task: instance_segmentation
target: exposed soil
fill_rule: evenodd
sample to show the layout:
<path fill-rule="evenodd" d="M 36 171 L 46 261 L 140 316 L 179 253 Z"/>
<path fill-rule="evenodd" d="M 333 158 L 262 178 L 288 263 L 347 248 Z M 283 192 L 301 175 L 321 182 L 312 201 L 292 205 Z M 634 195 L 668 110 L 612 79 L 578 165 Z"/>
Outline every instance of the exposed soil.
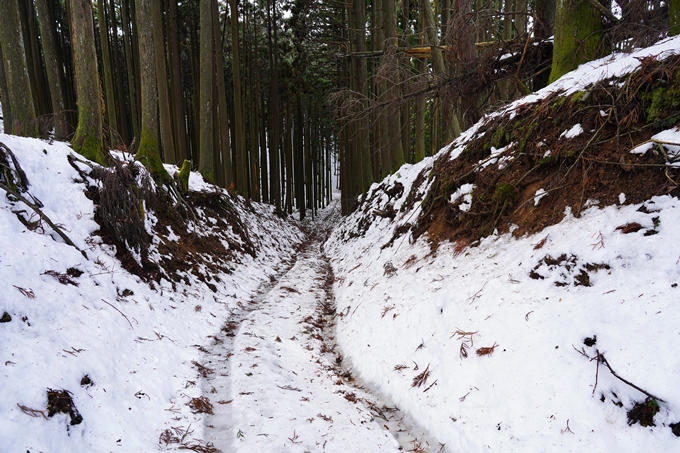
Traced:
<path fill-rule="evenodd" d="M 151 284 L 165 278 L 173 283 L 182 281 L 191 286 L 190 273 L 215 292 L 220 281 L 217 275 L 221 273 L 230 274 L 245 254 L 255 257 L 257 249 L 240 218 L 234 203 L 241 203 L 240 210 L 247 210 L 251 208 L 248 202 L 238 198 L 233 198 L 221 192 L 192 192 L 182 195 L 182 200 L 177 199 L 177 187 L 164 186 L 154 191 L 148 183 L 149 178 L 136 165 L 116 161 L 108 170 L 96 167 L 88 174 L 77 162 L 71 161 L 72 166 L 80 173 L 82 180 L 87 186 L 85 193 L 96 205 L 95 220 L 101 228 L 93 234 L 100 236 L 103 242 L 116 247 L 116 255 L 124 269 Z M 152 236 L 146 231 L 144 216 L 148 215 L 140 207 L 144 201 L 143 207 L 155 217 L 154 234 L 161 242 L 151 245 Z M 155 248 L 157 252 L 156 259 L 150 259 L 149 250 Z M 100 181 L 102 187 L 91 183 L 92 179 Z"/>
<path fill-rule="evenodd" d="M 651 426 L 655 426 L 653 418 L 659 411 L 659 405 L 657 401 L 648 397 L 644 402 L 635 404 L 633 408 L 627 413 L 628 423 L 630 425 L 638 423 L 644 427 Z"/>
<path fill-rule="evenodd" d="M 72 393 L 67 390 L 59 390 L 47 389 L 47 398 L 48 402 L 47 404 L 48 416 L 51 417 L 58 413 L 63 413 L 69 415 L 71 425 L 76 425 L 82 423 L 83 419 L 76 408 L 72 398 Z"/>
<path fill-rule="evenodd" d="M 423 213 L 412 229 L 415 239 L 427 232 L 434 248 L 443 240 L 472 242 L 495 232 L 508 232 L 513 224 L 515 237 L 535 233 L 564 219 L 566 207 L 575 215 L 594 202 L 604 206 L 619 203 L 619 194 L 625 194 L 625 204 L 640 203 L 655 195 L 680 194 L 677 184 L 679 169 L 670 166 L 667 150 L 659 143 L 644 155 L 630 154 L 630 150 L 647 141 L 657 132 L 680 124 L 680 100 L 672 95 L 680 88 L 680 57 L 676 56 L 661 61 L 646 57 L 638 71 L 623 79 L 609 79 L 567 97 L 556 93 L 537 103 L 523 105 L 512 113 L 490 117 L 458 158 L 452 161 L 447 154 L 438 160 L 430 175 L 420 174 L 403 208 L 411 206 L 421 182 L 430 177 L 433 182 L 422 203 Z M 468 211 L 460 210 L 460 201 L 451 203 L 449 198 L 462 184 L 474 184 L 472 208 Z M 579 123 L 584 131 L 572 138 L 565 137 L 563 133 Z M 535 206 L 534 198 L 540 188 L 549 194 Z M 484 168 L 480 163 L 490 161 Z"/>

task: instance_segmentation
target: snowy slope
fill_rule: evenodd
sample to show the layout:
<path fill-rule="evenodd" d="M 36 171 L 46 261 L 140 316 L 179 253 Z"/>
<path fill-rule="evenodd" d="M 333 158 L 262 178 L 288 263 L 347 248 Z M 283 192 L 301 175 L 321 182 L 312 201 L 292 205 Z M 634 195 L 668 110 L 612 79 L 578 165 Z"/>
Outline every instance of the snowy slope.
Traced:
<path fill-rule="evenodd" d="M 233 200 L 253 242 L 260 247 L 256 259 L 246 254 L 236 258 L 242 263 L 229 275 L 221 275 L 221 285 L 215 293 L 189 273 L 174 289 L 164 278 L 154 289 L 123 269 L 113 250 L 92 233 L 99 228 L 93 219 L 93 203 L 83 195 L 84 184 L 73 182 L 80 177 L 67 161 L 68 145 L 0 134 L 0 140 L 15 153 L 29 180 L 28 192 L 43 203 L 43 212 L 87 254 L 88 260 L 73 247 L 64 244 L 44 221 L 31 231 L 20 223 L 13 211 L 24 210 L 31 221 L 39 220 L 28 207 L 0 193 L 0 282 L 0 316 L 6 313 L 12 321 L 0 323 L 0 452 L 62 452 L 157 451 L 160 437 L 167 428 L 183 426 L 191 431 L 184 439 L 185 445 L 199 445 L 204 436 L 204 414 L 197 413 L 187 404 L 202 393 L 198 364 L 203 364 L 202 346 L 209 345 L 237 304 L 250 298 L 262 282 L 269 279 L 291 257 L 302 236 L 297 227 L 274 217 L 270 207 L 255 205 L 246 210 L 238 200 Z M 69 391 L 83 423 L 70 425 L 71 417 L 63 413 L 47 419 L 48 389 Z M 212 190 L 193 173 L 190 181 L 193 190 Z M 176 240 L 171 232 L 154 238 L 153 243 Z M 74 268 L 83 275 L 71 277 L 72 285 L 62 276 Z M 148 213 L 149 225 L 153 222 L 153 213 Z"/>
<path fill-rule="evenodd" d="M 368 200 L 335 231 L 325 248 L 334 265 L 336 298 L 338 307 L 337 340 L 354 373 L 416 420 L 440 445 L 429 445 L 427 451 L 579 452 L 588 451 L 634 452 L 647 451 L 678 451 L 680 442 L 670 427 L 680 422 L 680 315 L 676 309 L 680 280 L 680 201 L 669 196 L 656 197 L 639 204 L 627 204 L 624 192 L 615 206 L 598 207 L 596 200 L 576 218 L 568 211 L 562 221 L 533 236 L 491 235 L 474 247 L 444 241 L 434 253 L 425 234 L 412 244 L 409 233 L 389 242 L 397 228 L 417 219 L 420 214 L 420 201 L 404 212 L 399 212 L 421 171 L 429 172 L 437 157 L 457 158 L 480 126 L 481 122 L 437 155 L 414 166 L 408 165 L 369 190 Z M 627 56 L 615 56 L 584 65 L 542 91 L 513 103 L 504 112 L 562 90 L 572 92 L 596 81 L 633 70 L 644 56 L 680 52 L 680 40 L 675 38 Z M 659 407 L 653 426 L 629 425 L 627 414 L 638 403 Z M 389 201 L 397 212 L 395 220 L 371 215 L 373 210 L 384 210 Z M 679 131 L 672 129 L 662 134 L 664 140 L 680 144 Z M 417 193 L 424 194 L 432 181 L 418 179 Z M 469 188 L 451 196 L 458 203 L 465 198 Z M 397 182 L 404 186 L 403 193 L 396 192 Z M 550 196 L 535 203 L 550 203 Z"/>

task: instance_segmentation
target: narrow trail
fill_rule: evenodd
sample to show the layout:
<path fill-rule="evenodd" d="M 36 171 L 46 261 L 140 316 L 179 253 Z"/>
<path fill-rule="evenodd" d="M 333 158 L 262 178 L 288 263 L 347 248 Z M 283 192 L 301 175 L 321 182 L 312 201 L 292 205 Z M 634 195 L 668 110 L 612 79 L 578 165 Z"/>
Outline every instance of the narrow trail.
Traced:
<path fill-rule="evenodd" d="M 222 329 L 205 352 L 205 372 L 202 381 L 203 395 L 211 401 L 214 414 L 205 419 L 205 441 L 223 452 L 356 452 L 439 451 L 440 447 L 412 425 L 397 408 L 366 390 L 344 366 L 343 358 L 335 341 L 335 301 L 333 295 L 333 272 L 329 261 L 322 251 L 322 246 L 339 217 L 337 207 L 323 210 L 319 218 L 301 223 L 308 238 L 287 269 L 261 286 L 255 296 L 232 313 Z"/>

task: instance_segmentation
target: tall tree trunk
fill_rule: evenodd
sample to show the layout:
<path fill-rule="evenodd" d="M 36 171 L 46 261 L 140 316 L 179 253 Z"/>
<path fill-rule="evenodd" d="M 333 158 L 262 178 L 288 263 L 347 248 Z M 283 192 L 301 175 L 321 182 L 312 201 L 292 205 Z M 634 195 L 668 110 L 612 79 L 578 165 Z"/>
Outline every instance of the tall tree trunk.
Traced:
<path fill-rule="evenodd" d="M 180 162 L 188 158 L 188 145 L 186 133 L 186 122 L 182 90 L 180 59 L 179 34 L 177 5 L 177 1 L 173 0 L 168 0 L 168 17 L 166 21 L 168 34 L 170 62 L 171 68 L 170 72 L 171 98 L 171 112 L 173 116 L 173 121 L 174 141 L 177 151 L 176 158 Z"/>
<path fill-rule="evenodd" d="M 66 2 L 63 6 L 58 2 L 50 2 L 49 5 L 54 16 L 60 32 L 58 35 L 58 50 L 60 58 L 63 63 L 62 69 L 64 73 L 65 84 L 63 88 L 65 101 L 66 112 L 66 116 L 69 132 L 69 136 L 74 131 L 77 124 L 77 109 L 75 79 L 72 45 L 70 37 L 72 27 L 70 24 L 70 2 Z"/>
<path fill-rule="evenodd" d="M 118 145 L 117 134 L 118 128 L 116 116 L 115 101 L 113 78 L 113 66 L 111 60 L 109 40 L 108 25 L 104 0 L 97 0 L 97 14 L 99 27 L 100 43 L 102 54 L 102 66 L 101 71 L 103 75 L 104 83 L 104 97 L 106 117 L 109 129 L 109 145 L 115 149 Z"/>
<path fill-rule="evenodd" d="M 22 136 L 37 137 L 38 131 L 26 56 L 24 52 L 24 42 L 23 33 L 20 26 L 20 18 L 17 0 L 0 0 L 0 9 L 3 13 L 3 18 L 0 22 L 0 43 L 3 53 L 4 72 L 8 88 L 10 111 L 12 115 L 12 123 L 11 128 L 6 128 L 4 132 Z"/>
<path fill-rule="evenodd" d="M 301 96 L 297 95 L 295 99 L 295 110 L 293 128 L 293 146 L 292 150 L 294 157 L 294 180 L 296 204 L 300 215 L 300 220 L 304 219 L 306 215 L 305 190 L 304 155 L 303 135 L 304 133 L 304 120 L 302 102 Z"/>
<path fill-rule="evenodd" d="M 675 36 L 680 34 L 680 0 L 668 0 L 668 14 L 669 18 L 668 31 L 668 36 Z"/>
<path fill-rule="evenodd" d="M 217 101 L 216 105 L 217 109 L 216 128 L 215 132 L 219 143 L 217 150 L 221 155 L 222 168 L 215 170 L 221 175 L 220 184 L 228 189 L 234 180 L 231 152 L 231 143 L 229 127 L 229 113 L 227 105 L 226 85 L 224 74 L 224 58 L 222 37 L 220 32 L 217 2 L 213 2 L 213 27 L 215 48 L 215 67 L 216 89 Z M 220 161 L 216 159 L 216 163 L 218 166 Z"/>
<path fill-rule="evenodd" d="M 152 31 L 152 27 L 161 27 L 161 24 L 154 24 L 151 2 L 156 0 L 136 0 L 136 24 L 139 35 L 138 37 L 140 58 L 141 118 L 141 129 L 139 147 L 135 157 L 147 167 L 157 182 L 161 184 L 170 178 L 161 161 L 158 133 L 158 106 L 155 52 Z"/>
<path fill-rule="evenodd" d="M 305 197 L 306 207 L 312 211 L 312 217 L 314 214 L 314 177 L 312 153 L 312 143 L 313 139 L 312 134 L 312 124 L 313 120 L 311 107 L 308 103 L 306 117 L 304 123 L 304 159 L 305 181 Z"/>
<path fill-rule="evenodd" d="M 56 138 L 61 139 L 65 138 L 69 132 L 66 120 L 65 92 L 64 94 L 65 81 L 62 69 L 63 65 L 60 52 L 57 49 L 57 45 L 58 39 L 55 27 L 55 19 L 51 9 L 48 4 L 48 0 L 36 0 L 36 8 L 38 13 L 43 53 L 46 61 L 51 63 L 46 65 L 48 81 L 54 119 L 54 134 Z"/>
<path fill-rule="evenodd" d="M 34 106 L 36 117 L 51 112 L 50 106 L 48 105 L 50 100 L 45 78 L 44 63 L 41 58 L 38 31 L 36 24 L 36 17 L 33 2 L 32 0 L 18 0 L 19 11 L 26 59 Z"/>
<path fill-rule="evenodd" d="M 267 0 L 268 9 L 267 13 L 268 17 L 268 40 L 270 75 L 269 120 L 269 152 L 270 170 L 269 168 L 271 196 L 269 201 L 276 206 L 276 211 L 279 216 L 283 215 L 281 204 L 281 169 L 279 155 L 280 157 L 280 116 L 278 76 L 278 65 L 276 49 L 278 48 L 276 28 L 276 0 Z"/>
<path fill-rule="evenodd" d="M 91 0 L 71 0 L 70 5 L 72 33 L 72 38 L 78 108 L 78 124 L 72 143 L 74 150 L 82 155 L 103 165 L 107 164 L 104 152 L 102 133 L 102 96 L 97 64 L 97 56 L 95 46 L 93 18 Z"/>
<path fill-rule="evenodd" d="M 550 76 L 551 83 L 570 71 L 577 68 L 580 64 L 596 59 L 600 51 L 601 39 L 603 27 L 600 12 L 589 3 L 581 0 L 558 0 L 556 11 L 555 34 L 552 70 Z"/>
<path fill-rule="evenodd" d="M 247 49 L 246 58 L 247 79 L 249 83 L 247 92 L 249 112 L 249 162 L 250 184 L 249 188 L 250 198 L 255 201 L 260 201 L 259 166 L 259 106 L 257 93 L 258 91 L 258 78 L 255 72 L 255 67 L 257 59 L 257 51 L 256 47 L 257 35 L 257 20 L 252 13 L 252 9 L 249 6 L 247 15 L 248 23 L 245 30 L 251 29 L 250 37 L 247 42 L 244 42 L 244 49 Z"/>
<path fill-rule="evenodd" d="M 5 74 L 4 65 L 0 63 L 0 103 L 2 107 L 3 123 L 3 128 L 6 133 L 11 133 L 13 121 L 11 109 L 9 91 Z M 0 62 L 4 62 L 2 50 L 2 46 L 0 41 Z"/>
<path fill-rule="evenodd" d="M 556 0 L 536 0 L 534 15 L 534 36 L 538 39 L 548 39 L 553 35 L 554 31 Z M 549 71 L 543 71 L 542 73 L 533 78 L 533 90 L 536 91 L 548 85 L 550 73 Z"/>
<path fill-rule="evenodd" d="M 200 11 L 197 20 L 192 22 L 189 29 L 189 37 L 191 53 L 190 59 L 191 63 L 192 84 L 193 88 L 191 93 L 187 92 L 187 112 L 189 127 L 189 133 L 191 145 L 191 157 L 196 163 L 200 162 L 201 157 L 200 142 L 200 76 L 201 72 L 200 45 Z"/>
<path fill-rule="evenodd" d="M 199 130 L 199 143 L 200 151 L 199 170 L 205 179 L 211 183 L 215 183 L 214 162 L 214 133 L 213 98 L 214 56 L 214 39 L 212 14 L 213 10 L 212 4 L 214 0 L 200 0 L 200 85 L 199 118 L 198 126 Z"/>
<path fill-rule="evenodd" d="M 426 100 L 424 96 L 419 96 L 415 102 L 415 120 L 414 118 L 415 126 L 415 142 L 414 159 L 416 163 L 424 159 L 425 155 L 425 114 Z M 424 59 L 418 59 L 417 66 L 419 74 L 424 75 L 428 69 Z"/>
<path fill-rule="evenodd" d="M 136 52 L 136 40 L 132 33 L 133 24 L 130 3 L 135 0 L 122 0 L 122 22 L 127 74 L 127 81 L 131 116 L 130 119 L 133 134 L 138 140 L 140 134 L 139 111 L 139 99 L 137 85 L 136 70 L 135 68 L 138 63 Z"/>
<path fill-rule="evenodd" d="M 386 129 L 387 135 L 386 139 L 389 148 L 390 164 L 389 172 L 393 173 L 405 162 L 402 142 L 401 137 L 401 122 L 400 109 L 395 107 L 398 103 L 399 82 L 400 78 L 399 69 L 399 59 L 396 52 L 397 48 L 396 17 L 395 4 L 395 0 L 384 0 L 383 10 L 384 12 L 385 36 L 385 56 L 389 64 L 393 69 L 389 74 L 386 85 L 386 101 L 392 104 L 387 113 L 387 125 Z"/>
<path fill-rule="evenodd" d="M 455 77 L 474 69 L 475 57 L 474 27 L 470 19 L 472 15 L 472 0 L 453 0 L 453 23 L 458 26 L 456 38 L 452 44 L 453 62 L 450 66 L 451 75 Z M 477 110 L 478 98 L 467 93 L 461 93 L 450 105 L 453 108 L 445 110 L 444 120 L 448 126 L 449 135 L 444 134 L 444 143 L 448 142 L 477 121 L 478 114 Z"/>
<path fill-rule="evenodd" d="M 408 99 L 403 103 L 401 110 L 402 145 L 406 162 L 414 163 L 413 147 L 411 141 L 412 125 L 411 116 L 411 112 L 413 104 L 412 100 Z M 410 25 L 410 1 L 401 1 L 402 8 L 401 15 L 403 35 L 402 42 L 402 47 L 410 47 L 410 43 L 412 32 Z M 403 55 L 401 63 L 408 67 L 411 65 L 411 58 Z M 402 87 L 402 96 L 406 96 L 409 92 L 411 83 Z"/>
<path fill-rule="evenodd" d="M 291 106 L 289 103 L 284 114 L 283 143 L 285 163 L 285 210 L 288 215 L 292 214 L 293 198 L 293 185 L 295 174 L 294 176 L 293 159 L 293 145 L 292 132 L 293 114 L 291 111 Z"/>
<path fill-rule="evenodd" d="M 429 0 L 422 0 L 420 1 L 423 16 L 424 28 L 427 44 L 431 47 L 432 55 L 432 64 L 436 81 L 446 75 L 446 69 L 441 49 L 439 47 L 438 28 L 435 19 Z M 433 153 L 437 149 L 440 144 L 442 139 L 439 135 L 439 118 L 441 110 L 441 99 L 435 99 L 432 117 L 433 132 L 431 135 L 431 142 Z M 461 129 L 457 121 L 457 113 L 451 114 L 451 121 L 443 124 L 441 137 L 453 137 L 457 136 L 461 133 Z"/>
<path fill-rule="evenodd" d="M 266 93 L 265 93 L 260 86 L 258 103 L 262 118 L 259 130 L 260 138 L 259 142 L 260 146 L 260 175 L 261 187 L 260 191 L 261 195 L 261 201 L 264 203 L 270 203 L 269 190 L 268 161 L 267 146 L 267 127 L 265 127 L 267 122 L 267 112 L 265 102 Z"/>
<path fill-rule="evenodd" d="M 383 56 L 375 70 L 375 96 L 380 106 L 377 111 L 375 120 L 376 124 L 374 134 L 379 162 L 379 172 L 377 180 L 380 180 L 390 173 L 391 167 L 391 161 L 388 125 L 388 108 L 383 105 L 386 101 L 388 87 L 386 77 L 386 73 L 391 71 L 393 68 L 384 69 L 385 59 Z M 374 34 L 373 39 L 375 44 L 374 51 L 385 51 L 385 23 L 384 4 L 393 0 L 373 0 L 374 30 Z M 355 195 L 362 192 L 356 189 Z M 355 161 L 353 165 L 358 165 Z"/>
<path fill-rule="evenodd" d="M 116 8 L 114 0 L 109 0 L 108 4 L 109 8 L 108 21 L 111 32 L 110 44 L 113 52 L 112 59 L 112 65 L 114 73 L 116 93 L 115 106 L 115 113 L 122 140 L 124 144 L 128 144 L 132 141 L 131 125 L 128 111 L 126 105 L 126 94 L 122 66 L 124 66 L 121 56 L 118 28 L 116 16 Z"/>
<path fill-rule="evenodd" d="M 245 108 L 242 95 L 240 62 L 239 41 L 238 10 L 237 4 L 239 0 L 229 0 L 231 17 L 232 59 L 235 119 L 234 130 L 234 139 L 235 147 L 234 152 L 235 180 L 236 191 L 240 194 L 246 196 L 248 191 L 247 168 L 246 143 L 245 112 Z"/>
<path fill-rule="evenodd" d="M 361 166 L 356 169 L 360 192 L 353 194 L 356 195 L 365 192 L 373 181 L 373 171 L 370 150 L 370 134 L 368 126 L 364 121 L 357 122 L 354 144 L 354 150 L 357 155 L 357 163 Z M 353 0 L 353 23 L 352 28 L 354 36 L 354 49 L 356 53 L 365 52 L 366 48 L 366 12 L 364 0 Z M 355 91 L 359 93 L 361 110 L 366 110 L 368 107 L 368 76 L 366 59 L 357 55 L 352 62 L 353 66 Z"/>
<path fill-rule="evenodd" d="M 151 10 L 154 27 L 152 31 L 153 37 L 157 87 L 158 97 L 158 105 L 160 117 L 160 123 L 161 143 L 163 151 L 164 161 L 173 164 L 182 164 L 178 161 L 173 132 L 173 125 L 170 107 L 170 96 L 168 84 L 168 78 L 166 54 L 163 20 L 160 0 L 153 0 L 151 5 L 152 11 Z"/>

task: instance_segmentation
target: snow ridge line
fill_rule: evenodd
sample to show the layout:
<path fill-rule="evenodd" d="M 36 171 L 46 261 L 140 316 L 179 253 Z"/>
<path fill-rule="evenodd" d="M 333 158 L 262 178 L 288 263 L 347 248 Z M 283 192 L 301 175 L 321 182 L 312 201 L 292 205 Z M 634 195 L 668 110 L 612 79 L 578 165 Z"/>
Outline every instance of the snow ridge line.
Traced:
<path fill-rule="evenodd" d="M 400 450 L 407 451 L 434 452 L 445 452 L 445 445 L 440 443 L 407 413 L 398 408 L 394 402 L 377 393 L 353 373 L 351 365 L 345 361 L 339 344 L 335 341 L 336 323 L 337 316 L 343 316 L 336 312 L 337 305 L 333 289 L 333 283 L 335 279 L 331 262 L 326 254 L 322 252 L 323 269 L 326 276 L 324 288 L 326 295 L 325 304 L 319 305 L 318 310 L 320 316 L 324 316 L 328 321 L 328 325 L 323 329 L 322 334 L 326 342 L 332 344 L 328 354 L 331 362 L 337 364 L 337 374 L 346 378 L 346 384 L 367 395 L 370 399 L 363 397 L 366 406 L 400 445 Z M 328 312 L 332 309 L 332 314 Z"/>
<path fill-rule="evenodd" d="M 297 261 L 297 252 L 275 276 L 270 276 L 270 281 L 263 281 L 246 305 L 240 302 L 237 303 L 238 309 L 232 311 L 229 315 L 220 331 L 213 336 L 213 341 L 204 352 L 206 366 L 213 367 L 213 372 L 201 379 L 201 392 L 204 397 L 209 398 L 219 395 L 223 396 L 228 393 L 232 385 L 232 381 L 230 372 L 231 366 L 230 359 L 235 348 L 235 341 L 241 330 L 244 322 L 250 313 L 257 310 L 276 285 L 280 278 L 290 271 Z M 230 434 L 235 423 L 228 406 L 233 402 L 226 397 L 218 400 L 214 408 L 214 415 L 203 419 L 205 437 L 211 439 L 210 443 L 223 447 L 225 452 L 235 451 L 231 445 L 234 440 Z M 217 364 L 212 363 L 216 360 Z"/>

